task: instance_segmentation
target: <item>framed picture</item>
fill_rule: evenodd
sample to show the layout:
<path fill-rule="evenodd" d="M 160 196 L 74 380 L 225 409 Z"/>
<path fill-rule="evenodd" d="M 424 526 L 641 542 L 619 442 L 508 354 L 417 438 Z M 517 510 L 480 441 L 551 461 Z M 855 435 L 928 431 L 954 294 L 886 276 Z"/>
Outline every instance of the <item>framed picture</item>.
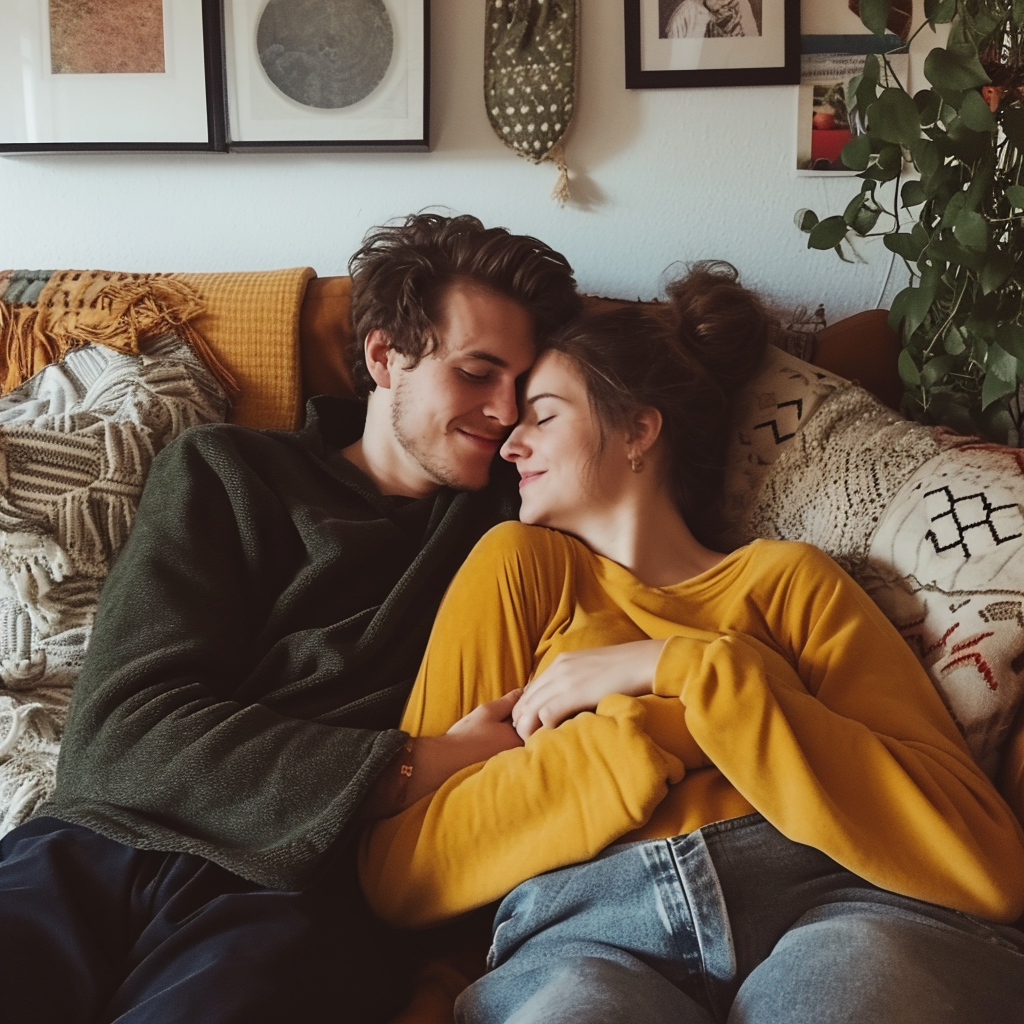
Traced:
<path fill-rule="evenodd" d="M 301 150 L 412 151 L 429 149 L 429 0 L 223 0 L 229 145 L 230 150 Z"/>
<path fill-rule="evenodd" d="M 148 150 L 221 150 L 225 149 L 219 2 L 211 0 L 3 0 L 0 11 L 0 153 Z"/>
<path fill-rule="evenodd" d="M 658 88 L 797 84 L 800 79 L 800 0 L 624 0 L 625 12 L 626 88 Z"/>

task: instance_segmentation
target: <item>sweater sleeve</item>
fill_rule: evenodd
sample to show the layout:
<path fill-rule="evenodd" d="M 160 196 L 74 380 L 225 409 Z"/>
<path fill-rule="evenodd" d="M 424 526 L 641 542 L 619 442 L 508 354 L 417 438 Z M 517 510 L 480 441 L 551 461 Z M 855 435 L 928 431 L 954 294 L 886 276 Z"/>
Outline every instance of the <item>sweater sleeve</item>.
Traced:
<path fill-rule="evenodd" d="M 410 927 L 431 925 L 500 898 L 522 881 L 544 871 L 591 858 L 611 842 L 645 822 L 684 770 L 680 761 L 657 746 L 644 731 L 645 708 L 637 699 L 614 695 L 602 701 L 595 713 L 582 713 L 553 730 L 538 730 L 526 744 L 459 772 L 436 791 L 397 816 L 374 824 L 364 836 L 360 856 L 360 878 L 374 911 L 392 923 Z M 495 528 L 483 539 L 457 575 L 444 600 L 401 725 L 413 735 L 440 735 L 471 709 L 525 683 L 533 672 L 534 650 L 546 631 L 557 627 L 570 596 L 571 571 L 563 537 L 548 531 L 512 523 Z"/>
<path fill-rule="evenodd" d="M 1008 807 L 974 761 L 931 682 L 905 642 L 860 587 L 825 555 L 808 548 L 784 571 L 767 603 L 767 626 L 778 642 L 776 648 L 747 636 L 711 634 L 684 630 L 667 642 L 656 671 L 655 693 L 679 695 L 693 738 L 740 793 L 790 839 L 816 847 L 859 876 L 888 890 L 1000 921 L 1014 921 L 1024 909 L 1024 833 Z"/>
<path fill-rule="evenodd" d="M 200 435 L 184 435 L 156 459 L 130 536 L 105 585 L 86 662 L 77 682 L 61 751 L 53 812 L 127 844 L 197 853 L 263 885 L 296 888 L 335 841 L 377 774 L 402 745 L 404 734 L 338 726 L 289 714 L 263 699 L 254 672 L 297 687 L 311 679 L 317 657 L 311 643 L 304 661 L 273 651 L 253 665 L 275 598 L 295 561 L 294 533 L 277 500 L 245 462 Z"/>

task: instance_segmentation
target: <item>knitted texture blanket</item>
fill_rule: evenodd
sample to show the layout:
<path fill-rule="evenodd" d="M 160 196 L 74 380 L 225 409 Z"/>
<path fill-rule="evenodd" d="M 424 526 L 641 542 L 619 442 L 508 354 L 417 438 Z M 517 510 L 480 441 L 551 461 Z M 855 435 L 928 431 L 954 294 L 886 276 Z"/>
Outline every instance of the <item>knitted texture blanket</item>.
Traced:
<path fill-rule="evenodd" d="M 0 835 L 27 819 L 53 789 L 56 761 L 67 705 L 88 643 L 100 588 L 129 531 L 150 463 L 167 442 L 192 424 L 222 419 L 227 408 L 224 393 L 208 368 L 177 334 L 167 333 L 138 342 L 139 355 L 126 355 L 109 346 L 80 346 L 0 399 Z"/>

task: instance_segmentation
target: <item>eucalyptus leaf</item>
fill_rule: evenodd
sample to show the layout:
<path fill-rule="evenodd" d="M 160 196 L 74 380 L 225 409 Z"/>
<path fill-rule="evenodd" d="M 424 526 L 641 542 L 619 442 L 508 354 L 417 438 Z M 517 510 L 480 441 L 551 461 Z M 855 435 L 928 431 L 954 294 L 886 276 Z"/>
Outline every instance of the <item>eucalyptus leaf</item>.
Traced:
<path fill-rule="evenodd" d="M 868 131 L 874 136 L 886 142 L 909 146 L 921 137 L 921 119 L 916 105 L 913 100 L 904 90 L 897 88 L 884 88 L 877 99 L 867 110 Z"/>
<path fill-rule="evenodd" d="M 945 207 L 940 223 L 941 228 L 950 227 L 955 223 L 957 217 L 964 211 L 966 200 L 966 193 L 961 191 L 954 194 L 949 200 Z"/>
<path fill-rule="evenodd" d="M 946 24 L 955 18 L 957 4 L 956 0 L 925 0 L 925 16 L 933 27 L 938 24 Z"/>
<path fill-rule="evenodd" d="M 920 384 L 928 389 L 943 378 L 955 364 L 956 360 L 950 355 L 944 355 L 931 358 L 926 362 L 920 373 Z"/>
<path fill-rule="evenodd" d="M 902 349 L 898 358 L 898 371 L 901 379 L 906 386 L 911 387 L 919 386 L 921 382 L 921 376 L 909 350 L 907 348 Z"/>
<path fill-rule="evenodd" d="M 957 217 L 953 227 L 954 234 L 958 242 L 970 249 L 983 250 L 987 248 L 989 240 L 989 225 L 985 218 L 977 212 L 965 209 Z"/>
<path fill-rule="evenodd" d="M 881 66 L 878 56 L 870 53 L 865 59 L 864 68 L 856 87 L 855 94 L 855 106 L 858 111 L 864 112 L 874 103 L 877 97 Z"/>
<path fill-rule="evenodd" d="M 901 190 L 901 200 L 904 207 L 908 209 L 918 206 L 925 202 L 927 197 L 920 181 L 912 179 L 905 182 Z"/>
<path fill-rule="evenodd" d="M 1003 286 L 1015 269 L 1015 262 L 1009 253 L 999 250 L 990 252 L 978 277 L 984 294 L 992 293 Z"/>
<path fill-rule="evenodd" d="M 934 142 L 924 138 L 919 138 L 910 145 L 911 156 L 915 165 L 921 174 L 926 177 L 935 173 L 942 164 L 943 160 L 940 149 Z"/>
<path fill-rule="evenodd" d="M 804 233 L 809 233 L 820 220 L 814 211 L 805 208 L 798 211 L 794 218 L 797 228 Z"/>
<path fill-rule="evenodd" d="M 891 0 L 860 0 L 860 18 L 864 25 L 877 35 L 882 35 L 886 33 L 887 23 L 891 8 Z"/>
<path fill-rule="evenodd" d="M 944 231 L 940 236 L 931 240 L 926 248 L 929 257 L 943 262 L 965 267 L 975 271 L 980 271 L 985 261 L 985 253 L 967 248 L 956 241 L 952 234 Z"/>
<path fill-rule="evenodd" d="M 919 258 L 924 247 L 912 233 L 904 232 L 884 234 L 883 243 L 886 248 L 900 256 L 908 262 L 916 262 Z"/>
<path fill-rule="evenodd" d="M 996 128 L 996 120 L 982 96 L 977 91 L 971 90 L 965 93 L 959 109 L 959 115 L 963 123 L 969 128 L 978 132 L 994 132 Z"/>
<path fill-rule="evenodd" d="M 895 298 L 890 313 L 889 323 L 896 329 L 902 324 L 904 338 L 910 338 L 926 318 L 933 301 L 939 277 L 928 268 L 916 285 L 903 289 Z"/>
<path fill-rule="evenodd" d="M 991 369 L 986 371 L 982 388 L 981 399 L 981 409 L 984 410 L 998 400 L 1017 391 L 1017 386 L 1015 382 L 1006 381 Z"/>
<path fill-rule="evenodd" d="M 832 216 L 820 221 L 810 230 L 807 247 L 822 250 L 835 248 L 846 237 L 848 226 L 842 216 Z"/>
<path fill-rule="evenodd" d="M 1017 359 L 997 343 L 993 343 L 989 349 L 986 365 L 986 371 L 994 373 L 1001 379 L 1010 383 L 1015 383 L 1019 376 L 1019 365 Z"/>
<path fill-rule="evenodd" d="M 956 357 L 966 351 L 966 345 L 961 331 L 955 324 L 951 324 L 948 329 L 943 339 L 943 346 L 946 352 Z"/>
<path fill-rule="evenodd" d="M 870 194 L 861 192 L 851 200 L 844 212 L 843 218 L 853 231 L 862 236 L 868 234 L 876 225 L 882 211 Z"/>
<path fill-rule="evenodd" d="M 968 45 L 955 45 L 945 48 L 935 48 L 927 55 L 924 65 L 925 78 L 942 94 L 965 91 L 990 83 L 990 79 L 981 64 L 976 49 Z"/>
<path fill-rule="evenodd" d="M 1024 209 L 1024 186 L 1018 185 L 1008 186 L 1005 192 L 1006 197 L 1015 209 Z"/>
<path fill-rule="evenodd" d="M 842 149 L 840 155 L 841 160 L 849 169 L 861 171 L 866 169 L 871 159 L 872 147 L 871 138 L 864 134 L 853 137 Z"/>
<path fill-rule="evenodd" d="M 914 101 L 919 113 L 922 125 L 933 125 L 939 117 L 942 103 L 941 97 L 933 89 L 925 89 L 917 92 L 914 96 Z"/>

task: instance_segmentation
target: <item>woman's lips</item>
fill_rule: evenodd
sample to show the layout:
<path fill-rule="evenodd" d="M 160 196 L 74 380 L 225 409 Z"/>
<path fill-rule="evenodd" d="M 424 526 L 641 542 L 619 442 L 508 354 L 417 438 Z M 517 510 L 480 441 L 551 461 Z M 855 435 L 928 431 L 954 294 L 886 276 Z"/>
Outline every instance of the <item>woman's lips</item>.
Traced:
<path fill-rule="evenodd" d="M 521 472 L 521 478 L 519 484 L 520 490 L 529 483 L 536 479 L 543 474 L 544 471 L 531 471 L 529 472 Z"/>

